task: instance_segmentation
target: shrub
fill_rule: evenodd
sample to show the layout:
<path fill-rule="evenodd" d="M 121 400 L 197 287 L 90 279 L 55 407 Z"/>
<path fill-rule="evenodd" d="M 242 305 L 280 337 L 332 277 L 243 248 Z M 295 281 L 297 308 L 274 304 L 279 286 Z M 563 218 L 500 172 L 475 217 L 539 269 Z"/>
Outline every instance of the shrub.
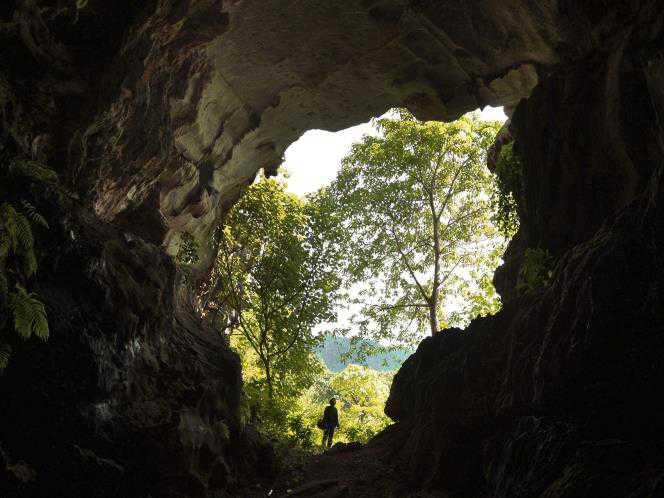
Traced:
<path fill-rule="evenodd" d="M 519 226 L 519 221 L 517 200 L 521 193 L 523 180 L 522 175 L 522 162 L 520 157 L 514 149 L 514 141 L 503 145 L 494 172 L 496 179 L 496 188 L 493 195 L 492 202 L 494 212 L 493 221 L 502 235 L 510 239 L 516 232 Z"/>
<path fill-rule="evenodd" d="M 56 185 L 57 177 L 54 171 L 37 162 L 29 160 L 9 160 L 0 156 L 0 197 L 4 200 L 0 205 L 0 372 L 8 365 L 12 351 L 12 342 L 18 338 L 26 340 L 34 336 L 45 341 L 50 336 L 46 311 L 43 303 L 35 293 L 28 290 L 28 286 L 38 269 L 38 263 L 35 244 L 35 227 L 48 228 L 48 223 L 33 204 L 25 198 L 36 184 Z"/>
<path fill-rule="evenodd" d="M 524 293 L 531 293 L 540 289 L 546 285 L 550 279 L 552 275 L 553 258 L 548 250 L 539 248 L 535 249 L 529 248 L 525 251 L 524 257 L 519 276 L 519 282 L 517 286 L 518 291 Z"/>

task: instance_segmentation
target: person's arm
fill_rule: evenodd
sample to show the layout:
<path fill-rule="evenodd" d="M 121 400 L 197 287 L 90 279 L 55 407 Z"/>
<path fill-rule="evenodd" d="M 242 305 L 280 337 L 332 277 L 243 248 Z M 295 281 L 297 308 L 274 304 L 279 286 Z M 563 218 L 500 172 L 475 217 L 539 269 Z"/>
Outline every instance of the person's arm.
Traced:
<path fill-rule="evenodd" d="M 339 422 L 338 409 L 337 411 L 335 407 L 336 428 L 340 428 Z"/>

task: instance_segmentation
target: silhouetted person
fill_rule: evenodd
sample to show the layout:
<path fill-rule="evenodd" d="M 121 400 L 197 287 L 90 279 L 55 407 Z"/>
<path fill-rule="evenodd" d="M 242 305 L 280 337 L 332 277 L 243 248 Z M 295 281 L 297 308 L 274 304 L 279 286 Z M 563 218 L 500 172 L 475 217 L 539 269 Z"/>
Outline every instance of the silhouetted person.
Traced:
<path fill-rule="evenodd" d="M 330 448 L 332 444 L 332 441 L 335 429 L 339 427 L 338 412 L 335 406 L 336 402 L 335 397 L 329 400 L 329 406 L 325 407 L 323 418 L 323 424 L 324 428 L 322 444 L 325 447 Z"/>

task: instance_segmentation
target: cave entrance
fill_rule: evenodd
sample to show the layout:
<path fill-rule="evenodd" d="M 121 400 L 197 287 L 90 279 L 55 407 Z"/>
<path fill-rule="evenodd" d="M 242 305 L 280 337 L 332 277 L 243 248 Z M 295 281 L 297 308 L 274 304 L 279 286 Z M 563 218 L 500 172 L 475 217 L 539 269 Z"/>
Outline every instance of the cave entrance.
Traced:
<path fill-rule="evenodd" d="M 281 180 L 286 184 L 286 190 L 302 198 L 330 185 L 338 175 L 343 160 L 351 151 L 353 145 L 360 142 L 364 136 L 377 136 L 381 135 L 373 121 L 385 117 L 397 118 L 393 110 L 366 122 L 337 132 L 314 129 L 306 132 L 286 150 L 283 165 L 281 169 Z M 328 337 L 317 353 L 332 372 L 338 372 L 354 361 L 348 337 Z M 412 350 L 411 348 L 401 348 L 391 352 L 384 351 L 366 356 L 355 356 L 355 362 L 380 371 L 392 371 L 397 369 Z M 492 107 L 488 106 L 483 109 L 478 109 L 474 112 L 478 114 L 479 119 L 504 124 L 508 119 L 502 107 Z M 338 310 L 341 315 L 341 322 L 348 326 L 352 310 L 342 308 Z M 324 334 L 328 330 L 337 328 L 339 322 L 335 324 L 327 323 L 317 327 L 317 332 Z M 445 304 L 452 310 L 458 310 L 463 300 L 454 298 Z M 357 293 L 361 291 L 361 286 L 356 286 L 352 292 Z M 455 325 L 466 326 L 457 322 Z M 490 268 L 492 273 L 496 268 Z"/>
<path fill-rule="evenodd" d="M 311 449 L 320 446 L 316 424 L 329 400 L 335 397 L 343 426 L 334 440 L 345 442 L 366 442 L 390 423 L 383 411 L 394 374 L 427 333 L 454 326 L 463 328 L 473 316 L 492 314 L 501 306 L 491 282 L 508 238 L 494 229 L 491 216 L 495 179 L 486 166 L 487 151 L 507 118 L 501 108 L 486 108 L 451 123 L 422 123 L 405 111 L 393 110 L 371 121 L 337 132 L 310 130 L 288 148 L 276 179 L 260 174 L 231 211 L 219 236 L 220 250 L 213 275 L 211 309 L 218 325 L 242 359 L 249 418 L 271 436 Z M 397 233 L 381 232 L 381 225 L 396 222 L 407 227 Z M 423 247 L 428 244 L 437 248 L 433 257 Z M 391 272 L 376 256 L 398 268 Z M 394 254 L 381 251 L 381 245 L 389 246 Z M 422 211 L 423 215 L 409 216 L 413 211 Z"/>

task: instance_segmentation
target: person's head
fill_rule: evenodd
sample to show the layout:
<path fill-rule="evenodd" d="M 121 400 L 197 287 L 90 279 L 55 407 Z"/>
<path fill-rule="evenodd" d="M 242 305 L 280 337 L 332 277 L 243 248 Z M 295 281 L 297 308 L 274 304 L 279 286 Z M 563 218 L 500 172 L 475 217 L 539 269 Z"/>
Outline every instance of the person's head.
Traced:
<path fill-rule="evenodd" d="M 329 403 L 332 407 L 333 406 L 336 404 L 336 400 L 335 398 L 331 398 L 329 401 Z"/>

